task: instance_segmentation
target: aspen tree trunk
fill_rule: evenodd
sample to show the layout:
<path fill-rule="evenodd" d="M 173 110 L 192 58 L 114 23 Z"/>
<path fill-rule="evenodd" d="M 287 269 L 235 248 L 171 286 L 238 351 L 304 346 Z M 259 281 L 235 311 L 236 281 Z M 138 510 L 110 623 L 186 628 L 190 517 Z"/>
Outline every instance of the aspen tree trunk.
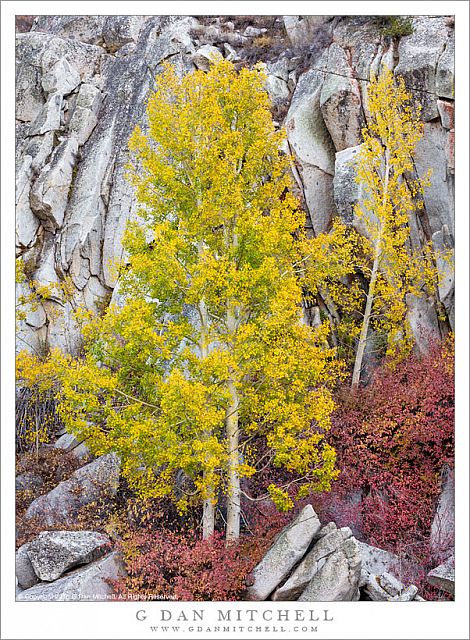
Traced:
<path fill-rule="evenodd" d="M 228 387 L 231 397 L 231 401 L 227 410 L 226 425 L 229 453 L 227 513 L 227 518 L 226 539 L 228 543 L 239 538 L 240 528 L 240 480 L 238 471 L 239 459 L 239 451 L 238 408 L 239 399 L 234 382 L 229 380 Z"/>
<path fill-rule="evenodd" d="M 212 536 L 214 532 L 215 524 L 215 506 L 213 500 L 213 496 L 209 495 L 204 501 L 203 506 L 203 539 L 206 540 Z"/>
<path fill-rule="evenodd" d="M 363 321 L 357 349 L 352 379 L 352 389 L 357 388 L 359 385 L 364 356 L 371 316 L 381 255 L 382 229 L 380 229 L 378 238 L 375 239 L 374 258 L 372 269 Z M 388 148 L 385 153 L 385 160 L 384 183 L 382 201 L 382 207 L 385 208 L 388 194 L 388 188 L 390 169 L 390 154 Z"/>
<path fill-rule="evenodd" d="M 204 477 L 204 485 L 206 488 L 206 497 L 203 503 L 203 539 L 205 540 L 213 535 L 215 528 L 215 494 L 214 489 Z M 209 350 L 208 347 L 208 315 L 207 308 L 204 298 L 199 302 L 199 311 L 201 323 L 201 328 L 199 345 L 201 361 L 207 358 Z M 198 251 L 201 255 L 203 248 L 203 242 L 198 243 Z M 208 432 L 203 435 L 208 438 L 212 435 Z"/>
<path fill-rule="evenodd" d="M 240 480 L 238 468 L 239 464 L 239 398 L 234 378 L 231 376 L 227 382 L 227 386 L 230 396 L 230 401 L 226 413 L 225 423 L 228 446 L 228 467 L 226 540 L 227 544 L 239 538 L 240 528 L 240 502 L 241 498 L 240 489 Z M 229 340 L 234 336 L 237 327 L 236 308 L 229 302 L 227 306 L 226 321 L 227 329 L 229 336 Z M 237 234 L 233 232 L 232 243 L 232 247 L 236 248 L 238 244 Z"/>
<path fill-rule="evenodd" d="M 377 251 L 374 260 L 369 288 L 364 315 L 355 361 L 352 380 L 352 387 L 357 388 L 359 384 L 364 354 L 366 346 L 371 314 L 375 291 L 375 286 L 377 278 L 379 259 L 379 255 Z"/>
<path fill-rule="evenodd" d="M 214 489 L 204 477 L 204 485 L 206 488 L 206 496 L 203 507 L 202 524 L 202 536 L 205 541 L 214 533 L 215 523 L 215 498 Z M 206 341 L 206 334 L 204 329 L 201 333 L 201 343 L 200 341 L 201 359 L 204 360 L 208 354 L 208 349 Z M 207 318 L 207 310 L 204 301 L 200 301 L 199 308 L 201 312 L 201 318 Z M 211 434 L 208 432 L 204 434 L 206 438 L 209 438 Z"/>

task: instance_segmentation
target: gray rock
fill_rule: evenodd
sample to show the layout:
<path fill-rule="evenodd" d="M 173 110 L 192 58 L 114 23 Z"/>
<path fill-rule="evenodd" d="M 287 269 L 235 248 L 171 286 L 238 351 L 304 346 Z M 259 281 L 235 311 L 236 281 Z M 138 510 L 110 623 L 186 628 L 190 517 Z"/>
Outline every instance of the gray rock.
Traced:
<path fill-rule="evenodd" d="M 85 82 L 93 76 L 99 68 L 102 59 L 105 55 L 103 49 L 69 39 L 63 39 L 50 34 L 31 32 L 17 35 L 16 42 L 17 76 L 16 81 L 16 116 L 20 121 L 31 122 L 37 118 L 45 103 L 42 79 L 54 66 L 59 60 L 64 59 L 80 73 L 81 80 Z"/>
<path fill-rule="evenodd" d="M 170 42 L 175 44 L 177 51 L 187 54 L 191 54 L 195 52 L 195 48 L 192 37 L 192 33 L 200 27 L 198 20 L 193 16 L 178 16 L 176 20 L 171 22 L 165 26 L 164 35 L 168 38 Z"/>
<path fill-rule="evenodd" d="M 436 265 L 438 273 L 438 289 L 439 299 L 443 304 L 445 308 L 452 328 L 454 327 L 454 301 L 455 279 L 454 251 L 452 246 L 453 244 L 446 224 L 440 231 L 435 232 L 432 236 L 432 243 L 436 261 Z"/>
<path fill-rule="evenodd" d="M 30 135 L 40 135 L 50 131 L 54 131 L 60 128 L 61 121 L 62 95 L 59 93 L 53 93 L 49 98 L 32 125 L 30 129 Z"/>
<path fill-rule="evenodd" d="M 284 102 L 288 99 L 289 95 L 289 90 L 286 82 L 282 79 L 276 76 L 272 75 L 268 75 L 266 82 L 265 87 L 270 97 L 273 104 L 278 104 Z"/>
<path fill-rule="evenodd" d="M 80 147 L 87 141 L 97 124 L 98 120 L 97 116 L 90 110 L 77 106 L 74 111 L 70 123 L 69 128 L 71 133 L 77 140 Z"/>
<path fill-rule="evenodd" d="M 69 433 L 65 433 L 55 442 L 54 447 L 59 448 L 71 453 L 79 459 L 83 459 L 89 456 L 90 452 L 88 448 L 84 443 L 79 441 L 76 437 Z"/>
<path fill-rule="evenodd" d="M 49 34 L 54 34 L 65 38 L 77 40 L 81 42 L 96 45 L 103 45 L 103 38 L 102 34 L 106 18 L 106 16 L 78 15 L 62 16 L 44 15 L 46 16 L 38 16 L 33 24 L 32 31 L 41 32 L 45 32 Z"/>
<path fill-rule="evenodd" d="M 282 80 L 287 83 L 289 79 L 289 60 L 287 57 L 283 57 L 278 60 L 270 61 L 266 62 L 267 69 L 269 74 L 278 78 Z"/>
<path fill-rule="evenodd" d="M 335 149 L 329 133 L 324 123 L 320 105 L 320 97 L 323 80 L 323 74 L 314 70 L 310 70 L 300 76 L 296 86 L 285 122 L 290 149 L 294 154 L 298 163 L 298 168 L 301 179 L 307 207 L 314 231 L 318 233 L 326 231 L 330 228 L 334 205 L 332 184 L 334 171 Z M 319 64 L 325 62 L 327 58 L 322 58 Z"/>
<path fill-rule="evenodd" d="M 453 554 L 443 563 L 428 573 L 427 579 L 430 584 L 453 595 L 455 594 L 455 558 Z"/>
<path fill-rule="evenodd" d="M 35 120 L 41 111 L 45 102 L 41 82 L 41 69 L 37 64 L 39 51 L 39 47 L 33 47 L 29 41 L 28 34 L 17 34 L 16 39 L 16 57 L 17 61 L 16 72 L 16 119 L 26 122 L 31 122 Z"/>
<path fill-rule="evenodd" d="M 39 172 L 46 163 L 52 152 L 54 147 L 54 134 L 52 131 L 40 136 L 29 137 L 25 146 L 24 157 L 30 156 L 32 158 L 31 167 L 34 171 Z"/>
<path fill-rule="evenodd" d="M 88 109 L 96 115 L 98 114 L 101 105 L 102 97 L 101 91 L 97 87 L 92 84 L 88 83 L 83 83 L 80 87 L 77 97 L 76 106 L 84 109 Z"/>
<path fill-rule="evenodd" d="M 102 95 L 99 89 L 91 84 L 86 83 L 81 85 L 76 101 L 72 116 L 69 123 L 69 130 L 72 136 L 76 137 L 79 145 L 83 145 L 89 138 L 98 121 L 98 115 L 102 99 Z"/>
<path fill-rule="evenodd" d="M 113 588 L 106 580 L 116 580 L 125 575 L 124 565 L 118 553 L 114 552 L 107 556 L 83 568 L 78 569 L 63 577 L 51 583 L 40 583 L 24 591 L 17 596 L 17 601 L 40 601 L 44 602 L 55 601 L 107 601 L 113 599 Z"/>
<path fill-rule="evenodd" d="M 362 560 L 362 568 L 371 574 L 380 575 L 387 573 L 393 573 L 395 569 L 399 566 L 399 558 L 395 554 L 376 547 L 372 546 L 358 540 L 358 545 Z"/>
<path fill-rule="evenodd" d="M 32 210 L 43 223 L 46 230 L 53 232 L 62 226 L 68 199 L 78 148 L 77 141 L 72 137 L 60 143 L 54 150 L 49 163 L 44 167 L 31 189 L 30 202 Z"/>
<path fill-rule="evenodd" d="M 249 38 L 258 37 L 267 32 L 267 29 L 263 28 L 258 28 L 251 26 L 247 26 L 243 34 L 245 37 Z"/>
<path fill-rule="evenodd" d="M 359 599 L 359 583 L 361 571 L 361 557 L 359 547 L 356 539 L 351 537 L 344 541 L 337 551 L 328 557 L 327 561 L 313 577 L 308 585 L 298 599 L 299 602 L 351 601 Z"/>
<path fill-rule="evenodd" d="M 102 35 L 107 50 L 113 53 L 115 52 L 126 44 L 137 42 L 140 31 L 145 20 L 145 16 L 133 15 L 127 15 L 125 16 L 107 16 L 104 23 Z"/>
<path fill-rule="evenodd" d="M 455 42 L 453 34 L 446 43 L 446 46 L 442 54 L 440 55 L 436 71 L 436 91 L 439 96 L 451 99 L 455 98 L 454 76 L 455 68 Z"/>
<path fill-rule="evenodd" d="M 358 233 L 366 237 L 370 237 L 368 230 L 368 226 L 374 223 L 376 219 L 373 213 L 362 208 L 362 215 L 358 216 L 355 210 L 357 204 L 362 204 L 366 197 L 365 189 L 362 185 L 357 183 L 355 179 L 357 172 L 356 166 L 357 157 L 361 149 L 361 145 L 342 150 L 336 154 L 335 169 L 335 173 L 333 182 L 334 198 L 336 209 L 343 223 L 354 227 Z"/>
<path fill-rule="evenodd" d="M 318 542 L 319 539 L 338 529 L 334 522 L 329 522 L 320 529 L 315 535 L 312 540 L 313 543 Z"/>
<path fill-rule="evenodd" d="M 417 347 L 421 353 L 426 353 L 430 342 L 440 339 L 439 323 L 433 299 L 428 299 L 424 297 L 419 297 L 413 294 L 406 294 L 407 316 Z"/>
<path fill-rule="evenodd" d="M 284 529 L 263 558 L 253 571 L 253 584 L 247 589 L 247 600 L 265 600 L 289 573 L 295 564 L 302 558 L 309 546 L 313 537 L 321 527 L 320 522 L 311 505 L 306 505 L 291 524 Z"/>
<path fill-rule="evenodd" d="M 392 598 L 392 601 L 397 602 L 407 602 L 415 600 L 417 595 L 418 591 L 417 587 L 415 585 L 411 585 L 405 589 L 402 593 Z"/>
<path fill-rule="evenodd" d="M 226 59 L 230 61 L 235 62 L 240 60 L 240 57 L 236 49 L 233 47 L 228 43 L 224 43 L 223 48 L 224 46 L 224 51 Z"/>
<path fill-rule="evenodd" d="M 222 56 L 221 50 L 214 46 L 209 44 L 205 44 L 196 51 L 191 57 L 192 61 L 198 69 L 205 71 L 209 70 L 211 62 L 216 59 Z"/>
<path fill-rule="evenodd" d="M 341 151 L 347 148 L 359 145 L 362 141 L 361 131 L 364 124 L 362 112 L 361 96 L 358 82 L 353 76 L 353 71 L 350 65 L 345 51 L 338 44 L 334 43 L 329 47 L 328 56 L 328 69 L 332 72 L 327 74 L 321 88 L 320 105 L 323 118 L 335 146 L 336 151 Z"/>
<path fill-rule="evenodd" d="M 36 575 L 43 581 L 51 582 L 57 579 L 66 571 L 79 565 L 87 564 L 98 559 L 104 555 L 108 549 L 110 544 L 109 538 L 103 534 L 91 531 L 52 531 L 50 532 L 43 532 L 34 540 L 30 543 L 27 552 Z"/>
<path fill-rule="evenodd" d="M 296 600 L 299 595 L 303 592 L 309 583 L 327 561 L 330 556 L 338 551 L 345 539 L 351 536 L 351 531 L 347 528 L 343 529 L 336 529 L 322 536 L 300 563 L 286 582 L 273 593 L 272 600 Z"/>
<path fill-rule="evenodd" d="M 442 475 L 442 488 L 431 527 L 430 544 L 432 551 L 437 555 L 442 556 L 445 552 L 450 553 L 454 547 L 455 543 L 455 478 L 454 471 L 445 466 Z"/>
<path fill-rule="evenodd" d="M 441 230 L 445 224 L 448 228 L 451 238 L 455 238 L 454 203 L 454 180 L 451 170 L 452 159 L 449 155 L 450 150 L 448 144 L 448 132 L 441 127 L 439 122 L 430 122 L 425 124 L 423 137 L 417 145 L 414 156 L 415 165 L 419 177 L 424 178 L 431 169 L 431 185 L 424 190 L 424 203 L 431 234 Z"/>
<path fill-rule="evenodd" d="M 314 38 L 316 29 L 330 20 L 331 16 L 317 16 L 311 15 L 305 16 L 291 16 L 282 16 L 287 35 L 292 45 L 296 46 L 312 42 Z"/>
<path fill-rule="evenodd" d="M 406 591 L 405 586 L 392 574 L 385 572 L 380 577 L 380 582 L 381 586 L 385 589 L 390 596 L 395 597 L 401 594 Z"/>
<path fill-rule="evenodd" d="M 51 94 L 58 93 L 63 96 L 69 94 L 77 87 L 80 82 L 80 73 L 64 58 L 60 58 L 53 66 L 48 73 L 43 76 L 41 84 L 46 94 Z"/>
<path fill-rule="evenodd" d="M 413 93 L 423 106 L 422 117 L 426 122 L 438 117 L 437 103 L 435 95 L 436 89 L 436 72 L 438 63 L 447 43 L 448 35 L 444 17 L 434 17 L 430 19 L 424 16 L 413 17 L 413 33 L 400 39 L 398 50 L 399 62 L 395 69 L 395 75 L 403 77 L 407 86 L 414 89 Z"/>
<path fill-rule="evenodd" d="M 18 475 L 15 479 L 15 491 L 33 491 L 41 488 L 44 483 L 42 479 L 39 475 L 32 473 L 25 473 Z"/>
<path fill-rule="evenodd" d="M 74 518 L 81 507 L 101 499 L 112 499 L 117 492 L 119 481 L 120 462 L 115 454 L 108 454 L 98 458 L 89 464 L 75 471 L 69 479 L 62 482 L 50 492 L 34 500 L 27 510 L 24 517 L 26 521 L 32 518 L 38 519 L 46 526 L 51 527 L 63 524 L 70 518 Z"/>
<path fill-rule="evenodd" d="M 398 601 L 399 597 L 403 599 L 399 601 L 407 601 L 412 600 L 417 593 L 417 588 L 413 585 L 407 588 L 393 575 L 386 572 L 380 575 L 372 573 L 368 574 L 364 587 L 364 591 L 371 600 L 376 601 Z"/>
<path fill-rule="evenodd" d="M 15 561 L 15 566 L 16 578 L 19 586 L 23 589 L 28 589 L 36 584 L 40 581 L 35 572 L 28 553 L 30 543 L 26 543 L 20 547 L 16 552 Z"/>

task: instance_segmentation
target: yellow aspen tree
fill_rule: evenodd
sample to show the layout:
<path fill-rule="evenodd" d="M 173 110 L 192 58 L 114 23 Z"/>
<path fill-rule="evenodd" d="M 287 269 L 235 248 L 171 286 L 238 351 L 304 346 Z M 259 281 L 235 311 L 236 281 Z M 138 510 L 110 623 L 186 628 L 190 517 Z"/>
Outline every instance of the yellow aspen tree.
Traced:
<path fill-rule="evenodd" d="M 368 90 L 368 106 L 370 113 L 370 120 L 363 132 L 364 141 L 358 154 L 356 166 L 356 179 L 364 188 L 366 196 L 362 202 L 356 205 L 355 213 L 364 223 L 366 234 L 362 247 L 370 265 L 361 268 L 368 282 L 352 377 L 353 388 L 359 385 L 369 331 L 372 322 L 387 339 L 389 356 L 410 344 L 412 339 L 407 320 L 406 295 L 423 296 L 433 290 L 437 276 L 429 243 L 419 250 L 411 248 L 409 218 L 410 211 L 423 207 L 422 193 L 430 178 L 413 179 L 413 153 L 423 134 L 423 124 L 420 120 L 420 106 L 413 104 L 401 78 L 395 79 L 391 70 L 385 69 L 370 82 Z"/>
<path fill-rule="evenodd" d="M 274 128 L 262 69 L 236 71 L 227 60 L 214 60 L 209 72 L 197 71 L 180 78 L 169 64 L 157 78 L 155 90 L 147 103 L 148 131 L 135 130 L 129 144 L 135 158 L 128 172 L 140 205 L 139 220 L 128 225 L 124 238 L 126 265 L 122 267 L 118 285 L 124 299 L 122 306 L 111 305 L 101 318 L 82 317 L 86 356 L 69 367 L 62 380 L 61 415 L 71 431 L 79 434 L 96 454 L 114 450 L 121 456 L 123 473 L 135 490 L 146 497 L 172 496 L 182 512 L 195 505 L 203 505 L 203 537 L 209 537 L 214 530 L 215 509 L 221 496 L 226 496 L 226 540 L 235 540 L 240 534 L 241 480 L 255 474 L 267 463 L 287 469 L 294 476 L 288 486 L 271 484 L 264 488 L 280 508 L 290 508 L 292 499 L 316 490 L 327 490 L 336 475 L 334 450 L 323 440 L 334 406 L 331 391 L 342 367 L 327 344 L 328 326 L 313 328 L 300 323 L 302 292 L 301 254 L 304 247 L 304 215 L 290 191 L 290 158 L 279 151 L 286 132 Z M 175 483 L 176 474 L 184 472 L 187 483 Z M 260 448 L 251 445 L 263 442 L 263 460 L 258 459 Z"/>

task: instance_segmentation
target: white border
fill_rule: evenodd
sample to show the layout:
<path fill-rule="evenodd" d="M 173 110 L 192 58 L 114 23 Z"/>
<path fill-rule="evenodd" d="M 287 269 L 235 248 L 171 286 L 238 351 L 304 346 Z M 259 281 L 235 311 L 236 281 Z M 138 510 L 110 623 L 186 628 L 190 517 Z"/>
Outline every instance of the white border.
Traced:
<path fill-rule="evenodd" d="M 317 635 L 276 634 L 272 631 L 250 635 L 235 632 L 223 638 L 271 638 L 308 637 L 364 639 L 387 638 L 468 639 L 468 443 L 468 394 L 469 242 L 468 151 L 469 129 L 469 61 L 468 36 L 469 8 L 467 1 L 389 1 L 283 2 L 273 0 L 269 2 L 152 2 L 142 1 L 20 2 L 6 0 L 1 5 L 2 22 L 1 41 L 2 134 L 1 157 L 2 165 L 1 220 L 2 384 L 1 388 L 2 446 L 1 452 L 2 468 L 2 638 L 51 638 L 159 638 L 163 636 L 148 629 L 148 624 L 136 621 L 135 613 L 143 608 L 151 618 L 162 608 L 192 611 L 190 603 L 15 603 L 14 598 L 14 515 L 14 249 L 14 14 L 85 14 L 126 15 L 131 8 L 135 15 L 164 14 L 196 15 L 221 14 L 231 15 L 324 14 L 351 15 L 384 14 L 430 15 L 455 14 L 457 83 L 456 90 L 456 292 L 456 396 L 457 405 L 456 494 L 457 504 L 456 525 L 457 581 L 455 602 L 401 603 L 325 603 L 317 608 L 327 608 L 335 620 L 331 623 L 318 623 Z M 248 603 L 199 603 L 206 612 L 206 621 L 220 609 L 250 608 Z M 299 603 L 256 603 L 257 609 L 296 609 Z M 164 638 L 218 637 L 197 632 L 184 636 L 179 632 L 168 632 Z"/>

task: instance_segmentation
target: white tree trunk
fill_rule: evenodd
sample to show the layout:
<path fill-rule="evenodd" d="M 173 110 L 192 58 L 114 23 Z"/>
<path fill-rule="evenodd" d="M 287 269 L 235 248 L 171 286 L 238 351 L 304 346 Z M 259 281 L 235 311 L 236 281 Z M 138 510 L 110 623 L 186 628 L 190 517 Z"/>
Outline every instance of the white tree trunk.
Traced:
<path fill-rule="evenodd" d="M 213 496 L 209 496 L 204 500 L 203 509 L 203 539 L 205 540 L 209 538 L 213 535 L 215 526 L 215 506 L 213 500 Z"/>
<path fill-rule="evenodd" d="M 239 444 L 238 411 L 239 399 L 235 385 L 232 381 L 228 381 L 228 387 L 231 398 L 230 404 L 227 409 L 226 422 L 226 431 L 228 443 L 228 480 L 227 513 L 226 540 L 229 543 L 239 538 L 240 530 L 240 479 L 238 470 L 239 460 Z"/>
<path fill-rule="evenodd" d="M 356 355 L 352 379 L 352 389 L 357 388 L 359 386 L 365 350 L 367 341 L 370 322 L 375 294 L 375 290 L 380 263 L 382 248 L 382 233 L 383 229 L 381 228 L 374 244 L 374 258 L 364 314 Z M 390 154 L 387 148 L 385 155 L 384 183 L 382 198 L 382 207 L 385 208 L 388 195 L 388 189 L 390 170 Z M 380 213 L 378 216 L 380 222 Z"/>
<path fill-rule="evenodd" d="M 213 535 L 215 527 L 215 496 L 213 487 L 204 481 L 206 487 L 207 495 L 203 504 L 203 539 L 207 539 Z M 207 307 L 204 298 L 199 303 L 199 311 L 201 323 L 200 339 L 199 344 L 201 361 L 207 358 L 209 352 L 208 335 L 209 324 Z M 202 242 L 197 246 L 200 254 L 203 248 Z M 204 437 L 209 438 L 211 432 L 205 432 Z"/>
<path fill-rule="evenodd" d="M 363 321 L 356 354 L 352 380 L 352 387 L 356 389 L 359 385 L 368 333 L 372 308 L 375 292 L 375 286 L 377 278 L 379 259 L 378 253 L 376 255 L 374 261 L 365 308 Z"/>

